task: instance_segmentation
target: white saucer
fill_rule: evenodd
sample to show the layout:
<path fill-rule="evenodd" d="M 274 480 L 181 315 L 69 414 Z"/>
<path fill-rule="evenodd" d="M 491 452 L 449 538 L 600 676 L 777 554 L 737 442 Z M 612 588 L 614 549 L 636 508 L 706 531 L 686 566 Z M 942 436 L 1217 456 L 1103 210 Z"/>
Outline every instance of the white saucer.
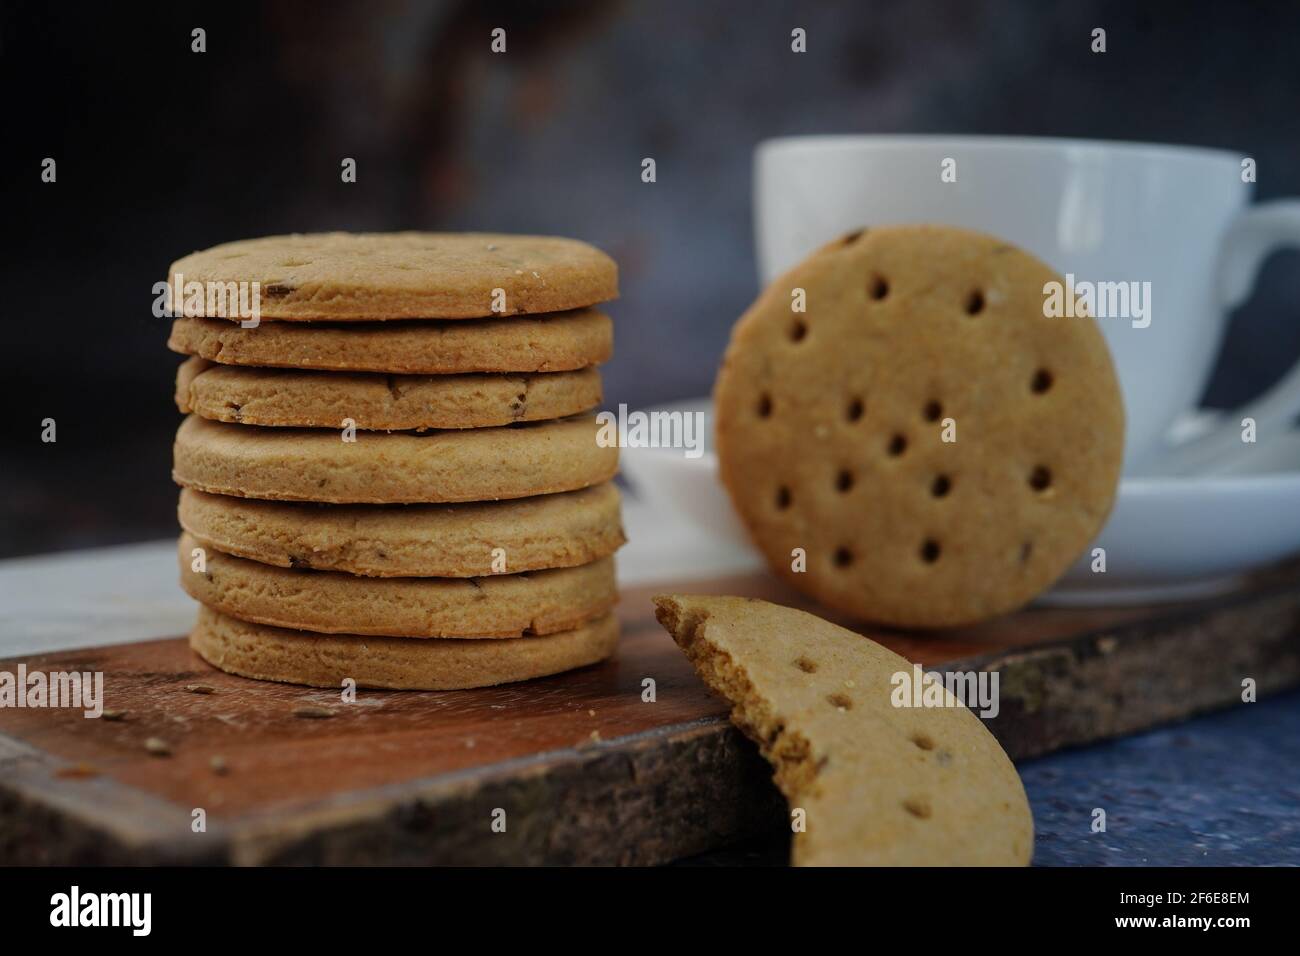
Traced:
<path fill-rule="evenodd" d="M 1039 602 L 1058 605 L 1137 604 L 1202 597 L 1233 588 L 1242 575 L 1300 552 L 1300 435 L 1293 433 L 1265 444 L 1244 447 L 1242 455 L 1221 474 L 1192 477 L 1127 477 L 1122 479 L 1112 515 L 1096 541 Z M 746 534 L 717 478 L 717 460 L 707 445 L 701 458 L 687 459 L 680 448 L 627 448 L 622 452 L 622 469 L 639 495 L 657 512 L 678 517 L 708 538 L 720 538 L 752 553 Z M 705 435 L 712 436 L 711 406 L 703 399 L 663 406 L 663 411 L 704 412 L 706 419 Z M 1106 549 L 1106 573 L 1091 572 L 1091 552 L 1096 546 Z"/>

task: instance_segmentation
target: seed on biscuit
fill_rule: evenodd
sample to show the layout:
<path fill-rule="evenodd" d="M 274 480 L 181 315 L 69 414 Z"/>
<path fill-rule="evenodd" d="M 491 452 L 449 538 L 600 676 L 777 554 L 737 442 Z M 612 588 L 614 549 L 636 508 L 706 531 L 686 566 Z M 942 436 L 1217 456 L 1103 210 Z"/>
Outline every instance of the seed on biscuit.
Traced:
<path fill-rule="evenodd" d="M 929 800 L 924 797 L 910 797 L 904 800 L 903 805 L 904 809 L 912 815 L 920 819 L 927 819 L 931 817 L 932 813 L 932 808 Z"/>

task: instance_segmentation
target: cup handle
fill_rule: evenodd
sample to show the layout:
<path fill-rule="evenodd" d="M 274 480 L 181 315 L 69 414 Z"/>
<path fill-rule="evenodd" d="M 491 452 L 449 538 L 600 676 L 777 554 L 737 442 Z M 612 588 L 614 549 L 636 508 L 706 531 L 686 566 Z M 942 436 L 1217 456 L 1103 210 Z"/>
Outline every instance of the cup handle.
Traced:
<path fill-rule="evenodd" d="M 1253 418 L 1257 436 L 1261 439 L 1278 429 L 1287 429 L 1300 411 L 1300 360 L 1264 395 L 1246 405 L 1227 413 L 1228 421 L 1207 434 L 1178 445 L 1156 456 L 1141 473 L 1153 475 L 1185 475 L 1213 471 L 1216 464 L 1229 459 L 1242 449 L 1242 419 Z M 1300 198 L 1261 203 L 1247 208 L 1232 222 L 1222 241 L 1217 276 L 1217 291 L 1220 308 L 1233 309 L 1245 301 L 1254 285 L 1263 261 L 1274 250 L 1281 247 L 1300 247 Z"/>

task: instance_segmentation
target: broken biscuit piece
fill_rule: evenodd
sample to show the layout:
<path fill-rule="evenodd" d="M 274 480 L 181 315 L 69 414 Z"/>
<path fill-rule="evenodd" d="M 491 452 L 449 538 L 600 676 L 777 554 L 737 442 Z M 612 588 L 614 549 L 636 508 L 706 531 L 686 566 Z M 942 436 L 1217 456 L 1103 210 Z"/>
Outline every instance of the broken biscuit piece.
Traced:
<path fill-rule="evenodd" d="M 1012 762 L 980 720 L 945 689 L 945 707 L 894 706 L 895 674 L 912 674 L 912 663 L 875 642 L 804 612 L 749 598 L 666 594 L 655 598 L 656 614 L 708 686 L 732 703 L 731 719 L 759 748 L 775 769 L 775 781 L 790 803 L 794 828 L 793 861 L 796 865 L 1027 865 L 1033 853 L 1033 821 L 1023 787 Z"/>

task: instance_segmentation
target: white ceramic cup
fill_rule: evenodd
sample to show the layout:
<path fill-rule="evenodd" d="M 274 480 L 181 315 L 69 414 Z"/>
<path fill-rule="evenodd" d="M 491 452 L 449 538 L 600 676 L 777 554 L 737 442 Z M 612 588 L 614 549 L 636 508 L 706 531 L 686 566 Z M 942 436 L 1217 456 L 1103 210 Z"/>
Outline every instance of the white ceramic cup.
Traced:
<path fill-rule="evenodd" d="M 988 232 L 1007 239 L 1079 282 L 1149 283 L 1149 316 L 1099 318 L 1115 361 L 1127 407 L 1126 474 L 1180 474 L 1204 470 L 1242 446 L 1242 418 L 1253 417 L 1259 442 L 1286 429 L 1300 409 L 1300 363 L 1266 394 L 1228 416 L 1220 429 L 1186 444 L 1170 440 L 1171 425 L 1198 404 L 1221 346 L 1229 310 L 1246 299 L 1263 259 L 1277 247 L 1300 245 L 1300 200 L 1280 200 L 1251 206 L 1245 154 L 1202 148 L 1059 139 L 853 135 L 783 138 L 761 143 L 755 158 L 756 235 L 761 280 L 765 285 L 826 241 L 858 228 L 901 223 L 942 223 Z"/>

